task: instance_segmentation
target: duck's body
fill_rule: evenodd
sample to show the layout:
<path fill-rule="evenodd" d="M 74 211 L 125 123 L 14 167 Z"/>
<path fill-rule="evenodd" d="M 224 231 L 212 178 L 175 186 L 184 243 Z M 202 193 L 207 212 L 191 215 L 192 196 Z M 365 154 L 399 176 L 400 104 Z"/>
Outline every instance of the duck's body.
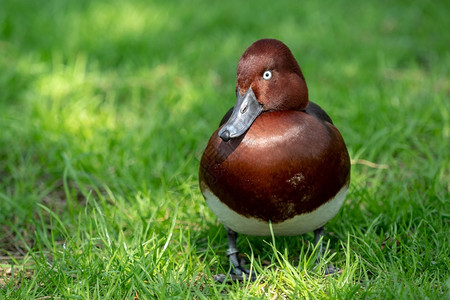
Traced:
<path fill-rule="evenodd" d="M 349 177 L 348 167 L 349 161 L 343 140 L 336 128 L 331 124 L 301 111 L 289 111 L 262 112 L 243 137 L 224 142 L 216 133 L 212 135 L 201 162 L 200 187 L 208 205 L 217 216 L 222 224 L 236 232 L 251 235 L 270 235 L 269 221 L 272 222 L 274 235 L 297 235 L 312 231 L 322 226 L 337 214 L 344 200 L 348 185 Z"/>
<path fill-rule="evenodd" d="M 318 105 L 308 101 L 308 93 L 302 72 L 288 48 L 278 40 L 259 40 L 247 49 L 241 58 L 238 67 L 238 78 L 236 89 L 238 100 L 231 113 L 226 114 L 220 127 L 212 134 L 201 160 L 199 177 L 200 187 L 208 205 L 229 232 L 230 247 L 229 252 L 235 253 L 235 232 L 251 235 L 270 235 L 270 222 L 275 235 L 297 235 L 319 229 L 336 215 L 344 201 L 350 178 L 350 161 L 344 141 L 329 117 Z M 235 268 L 241 268 L 239 263 L 234 262 L 229 256 Z"/>

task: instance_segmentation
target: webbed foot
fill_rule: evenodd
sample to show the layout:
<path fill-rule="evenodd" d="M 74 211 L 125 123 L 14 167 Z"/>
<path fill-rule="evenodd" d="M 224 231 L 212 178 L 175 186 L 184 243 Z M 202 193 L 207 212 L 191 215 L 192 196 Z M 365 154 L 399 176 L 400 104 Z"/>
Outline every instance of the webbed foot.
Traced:
<path fill-rule="evenodd" d="M 254 271 L 249 272 L 251 271 L 250 270 L 239 266 L 233 270 L 232 270 L 227 274 L 219 274 L 215 276 L 214 275 L 214 280 L 221 283 L 227 282 L 226 283 L 230 284 L 234 282 L 241 282 L 245 280 L 248 281 L 255 281 L 257 277 L 257 273 Z"/>

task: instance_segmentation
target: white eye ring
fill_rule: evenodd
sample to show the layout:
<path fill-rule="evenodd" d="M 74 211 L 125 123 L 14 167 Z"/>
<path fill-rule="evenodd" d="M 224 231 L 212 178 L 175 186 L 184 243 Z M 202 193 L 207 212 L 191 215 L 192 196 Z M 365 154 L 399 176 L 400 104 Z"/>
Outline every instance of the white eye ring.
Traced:
<path fill-rule="evenodd" d="M 263 75 L 263 79 L 268 80 L 272 78 L 272 72 L 268 70 L 266 71 L 265 71 Z"/>

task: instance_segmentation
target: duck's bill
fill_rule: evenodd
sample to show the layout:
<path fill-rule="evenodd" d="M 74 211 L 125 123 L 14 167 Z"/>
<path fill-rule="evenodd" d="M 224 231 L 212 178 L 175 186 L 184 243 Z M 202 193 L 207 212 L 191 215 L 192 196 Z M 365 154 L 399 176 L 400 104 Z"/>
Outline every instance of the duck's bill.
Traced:
<path fill-rule="evenodd" d="M 225 141 L 238 137 L 245 133 L 250 127 L 256 118 L 261 114 L 262 110 L 262 105 L 258 102 L 256 97 L 251 87 L 250 87 L 246 93 L 242 97 L 240 94 L 238 89 L 237 94 L 237 100 L 231 115 L 229 119 L 218 132 L 218 135 Z"/>

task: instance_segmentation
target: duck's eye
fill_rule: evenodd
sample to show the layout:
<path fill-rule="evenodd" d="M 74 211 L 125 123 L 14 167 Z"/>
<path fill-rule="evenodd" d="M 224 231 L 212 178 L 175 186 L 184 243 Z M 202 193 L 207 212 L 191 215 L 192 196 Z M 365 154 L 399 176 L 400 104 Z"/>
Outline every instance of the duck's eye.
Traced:
<path fill-rule="evenodd" d="M 266 71 L 265 71 L 263 75 L 263 79 L 268 80 L 272 78 L 272 72 L 268 70 Z"/>

